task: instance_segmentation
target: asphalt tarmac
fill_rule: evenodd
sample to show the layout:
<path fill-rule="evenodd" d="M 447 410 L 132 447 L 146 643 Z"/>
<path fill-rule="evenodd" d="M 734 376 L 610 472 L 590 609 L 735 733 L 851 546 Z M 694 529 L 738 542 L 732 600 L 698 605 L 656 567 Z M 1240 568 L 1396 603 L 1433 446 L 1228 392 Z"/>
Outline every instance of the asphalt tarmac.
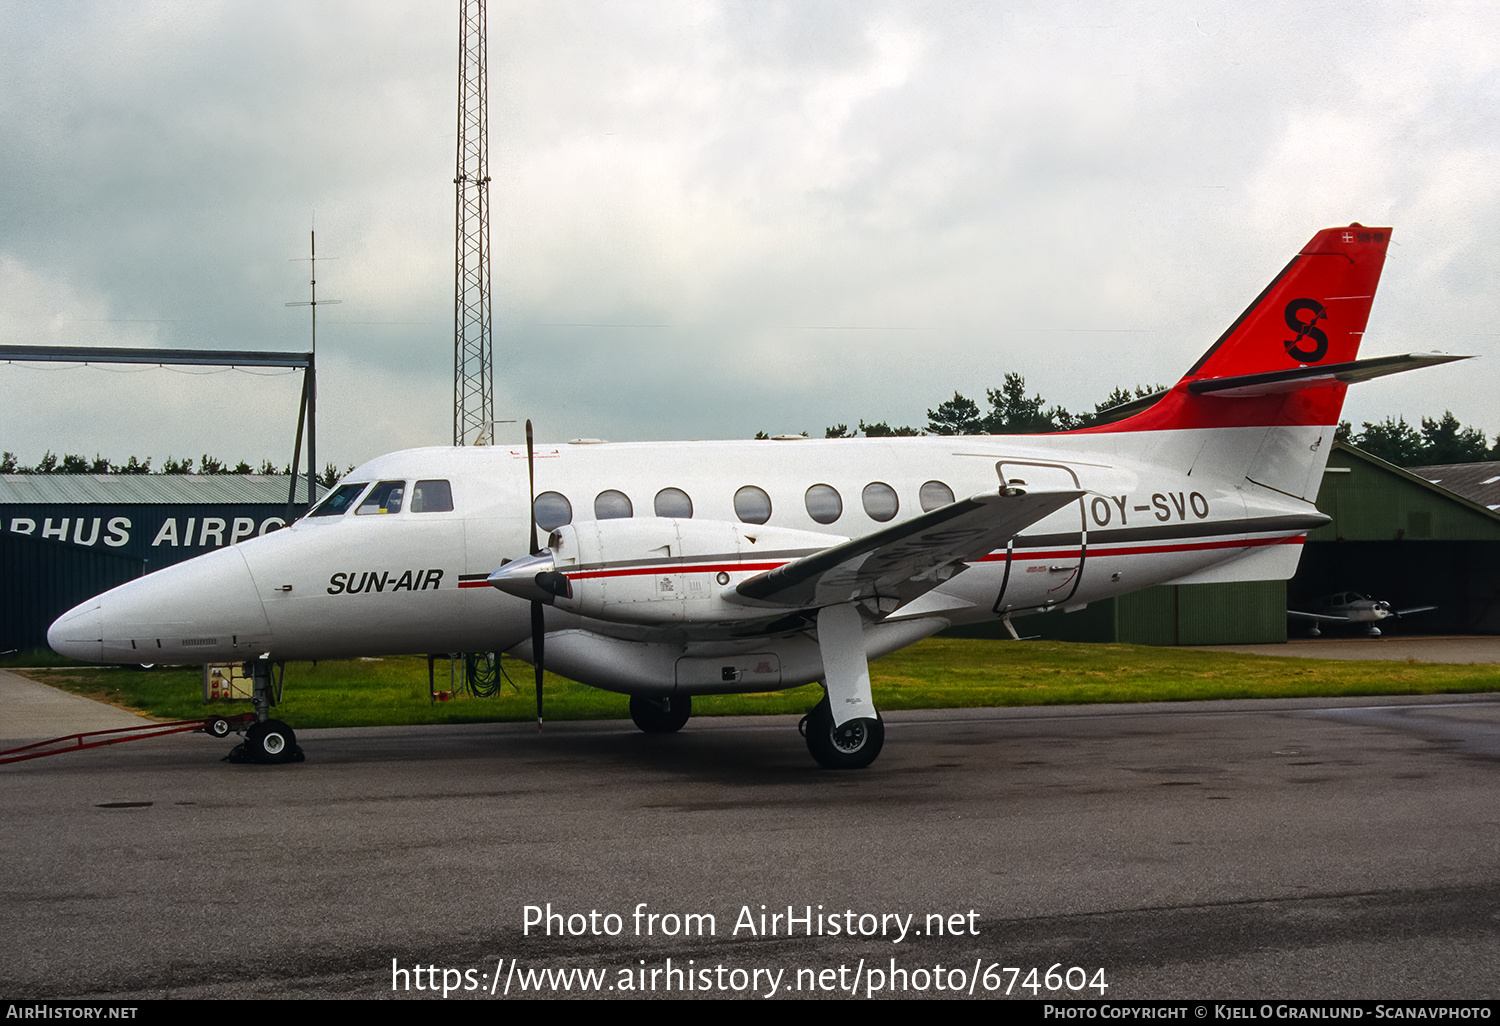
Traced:
<path fill-rule="evenodd" d="M 1 767 L 0 997 L 438 997 L 498 1000 L 505 996 L 975 996 L 1124 998 L 1495 998 L 1500 982 L 1500 695 L 1388 699 L 1259 701 L 891 713 L 883 756 L 866 772 L 823 772 L 810 761 L 793 717 L 695 718 L 678 736 L 644 736 L 621 722 L 304 731 L 305 763 L 267 767 L 220 762 L 232 742 L 183 735 Z"/>
<path fill-rule="evenodd" d="M 1281 644 L 1197 646 L 1198 650 L 1223 651 L 1291 658 L 1404 661 L 1457 664 L 1500 663 L 1500 636 L 1395 636 L 1387 634 L 1380 637 L 1350 636 L 1348 632 L 1335 634 L 1331 631 L 1321 638 L 1293 637 Z"/>

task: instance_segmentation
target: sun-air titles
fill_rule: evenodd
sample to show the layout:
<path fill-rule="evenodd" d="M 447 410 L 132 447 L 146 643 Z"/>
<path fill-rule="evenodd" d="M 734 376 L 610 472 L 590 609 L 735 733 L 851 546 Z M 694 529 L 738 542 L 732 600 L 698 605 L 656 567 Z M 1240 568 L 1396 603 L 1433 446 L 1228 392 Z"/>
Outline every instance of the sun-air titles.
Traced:
<path fill-rule="evenodd" d="M 440 569 L 410 569 L 391 571 L 358 571 L 334 573 L 330 578 L 327 593 L 331 595 L 419 591 L 439 588 L 444 572 Z"/>

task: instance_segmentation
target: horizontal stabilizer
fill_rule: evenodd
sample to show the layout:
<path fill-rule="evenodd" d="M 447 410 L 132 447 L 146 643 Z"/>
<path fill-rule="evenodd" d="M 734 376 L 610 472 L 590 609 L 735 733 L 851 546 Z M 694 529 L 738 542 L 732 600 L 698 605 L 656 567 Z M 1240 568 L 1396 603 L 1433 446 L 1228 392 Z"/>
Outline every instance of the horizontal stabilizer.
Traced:
<path fill-rule="evenodd" d="M 1005 545 L 1015 534 L 1082 496 L 1083 491 L 988 494 L 962 500 L 860 538 L 844 542 L 744 580 L 724 595 L 729 601 L 799 608 L 811 608 L 872 598 L 890 598 L 901 604 L 920 596 L 963 570 L 963 562 L 977 559 Z"/>
<path fill-rule="evenodd" d="M 1360 382 L 1391 374 L 1433 366 L 1474 357 L 1432 353 L 1420 353 L 1371 358 L 1323 366 L 1310 366 L 1251 374 L 1192 380 L 1186 387 L 1194 394 L 1209 394 L 1220 397 L 1248 397 L 1281 394 L 1307 388 L 1318 387 L 1338 383 L 1348 384 Z"/>

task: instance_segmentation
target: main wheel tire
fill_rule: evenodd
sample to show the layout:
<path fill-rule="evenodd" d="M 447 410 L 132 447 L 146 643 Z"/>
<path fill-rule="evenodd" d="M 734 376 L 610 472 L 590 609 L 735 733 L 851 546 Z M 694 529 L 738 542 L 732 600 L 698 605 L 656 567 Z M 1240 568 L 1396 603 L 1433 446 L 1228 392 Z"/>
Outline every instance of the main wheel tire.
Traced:
<path fill-rule="evenodd" d="M 215 738 L 225 738 L 232 732 L 232 726 L 227 718 L 219 716 L 206 719 L 204 727 L 206 733 Z"/>
<path fill-rule="evenodd" d="M 879 754 L 883 746 L 884 734 L 883 721 L 878 717 L 853 719 L 835 728 L 829 703 L 825 699 L 809 713 L 805 721 L 805 735 L 809 751 L 820 765 L 829 769 L 858 769 L 868 767 Z"/>
<path fill-rule="evenodd" d="M 270 719 L 250 725 L 245 734 L 245 750 L 253 762 L 272 764 L 291 761 L 298 750 L 294 731 L 286 724 L 278 720 Z"/>
<path fill-rule="evenodd" d="M 630 716 L 640 730 L 647 733 L 671 733 L 679 731 L 691 716 L 691 697 L 684 695 L 659 698 L 631 695 L 629 702 Z"/>

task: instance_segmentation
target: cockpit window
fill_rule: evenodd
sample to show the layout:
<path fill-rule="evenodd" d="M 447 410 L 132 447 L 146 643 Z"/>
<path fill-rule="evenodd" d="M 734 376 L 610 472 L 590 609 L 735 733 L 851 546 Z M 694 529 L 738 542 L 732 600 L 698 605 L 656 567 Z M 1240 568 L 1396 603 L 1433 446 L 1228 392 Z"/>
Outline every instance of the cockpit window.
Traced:
<path fill-rule="evenodd" d="M 359 496 L 368 486 L 368 482 L 345 484 L 328 494 L 307 516 L 313 517 L 338 516 L 346 512 L 355 502 Z"/>
<path fill-rule="evenodd" d="M 382 481 L 372 489 L 356 511 L 356 515 L 375 514 L 390 514 L 400 512 L 405 492 L 405 481 Z"/>
<path fill-rule="evenodd" d="M 453 511 L 453 504 L 450 483 L 446 480 L 418 480 L 414 488 L 409 508 L 412 513 Z"/>

